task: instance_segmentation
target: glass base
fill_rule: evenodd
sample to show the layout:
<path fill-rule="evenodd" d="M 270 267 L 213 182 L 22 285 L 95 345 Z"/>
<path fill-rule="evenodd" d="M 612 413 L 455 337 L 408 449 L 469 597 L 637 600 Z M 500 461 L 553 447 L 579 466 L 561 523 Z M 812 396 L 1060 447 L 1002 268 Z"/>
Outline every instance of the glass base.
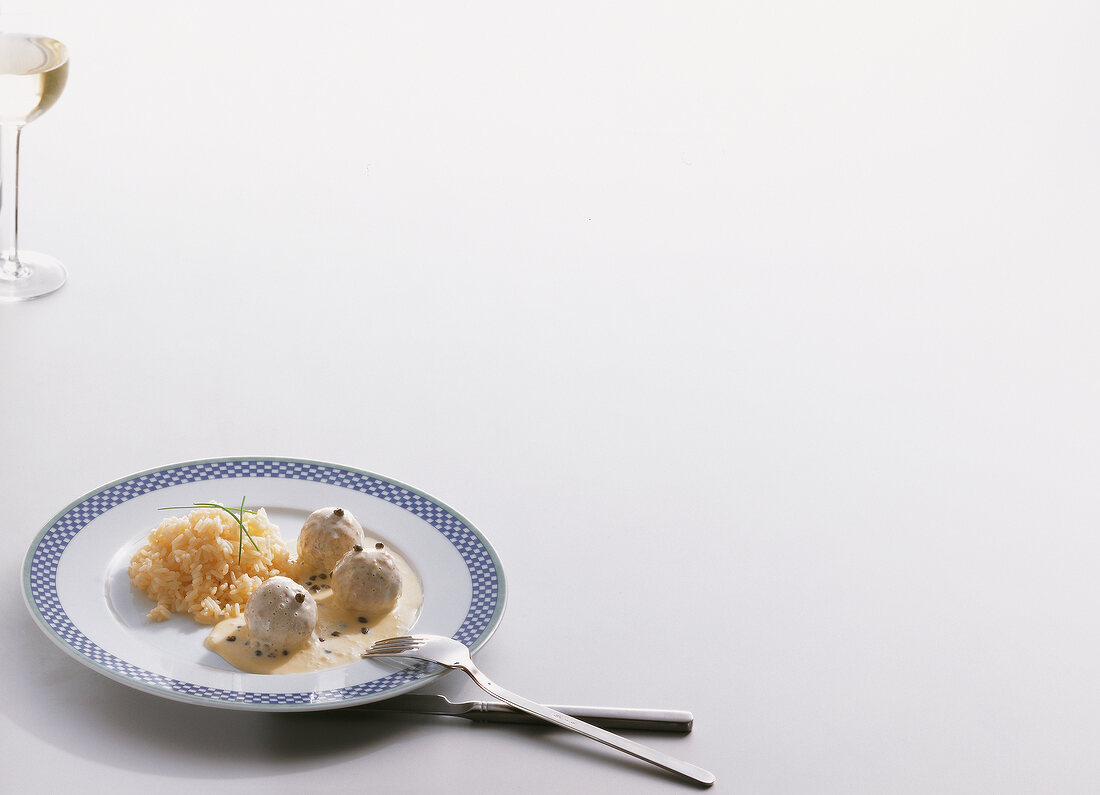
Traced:
<path fill-rule="evenodd" d="M 62 264 L 57 260 L 47 255 L 31 251 L 19 251 L 19 263 L 0 261 L 0 301 L 9 302 L 28 300 L 45 295 L 57 290 L 65 283 L 67 274 Z"/>

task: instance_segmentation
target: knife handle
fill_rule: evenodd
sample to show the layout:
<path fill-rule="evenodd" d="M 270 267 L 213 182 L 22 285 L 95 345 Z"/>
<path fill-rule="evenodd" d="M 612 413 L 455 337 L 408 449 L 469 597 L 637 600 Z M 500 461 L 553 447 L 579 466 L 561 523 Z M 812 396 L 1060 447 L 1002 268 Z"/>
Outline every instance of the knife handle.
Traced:
<path fill-rule="evenodd" d="M 691 732 L 693 725 L 693 716 L 691 712 L 675 710 L 653 710 L 649 709 L 548 705 L 552 709 L 600 727 L 609 729 L 675 732 Z M 504 704 L 481 703 L 462 716 L 474 721 L 535 724 L 544 723 L 543 719 Z"/>

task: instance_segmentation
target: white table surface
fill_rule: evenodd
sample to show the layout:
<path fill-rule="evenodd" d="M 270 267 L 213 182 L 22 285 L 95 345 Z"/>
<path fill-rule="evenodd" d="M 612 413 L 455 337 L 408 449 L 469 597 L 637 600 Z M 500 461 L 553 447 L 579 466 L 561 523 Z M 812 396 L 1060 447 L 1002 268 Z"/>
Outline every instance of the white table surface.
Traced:
<path fill-rule="evenodd" d="M 598 745 L 551 730 L 480 726 L 440 719 L 255 714 L 180 705 L 108 681 L 64 655 L 33 623 L 20 596 L 22 556 L 45 521 L 79 495 L 132 472 L 188 459 L 254 454 L 326 460 L 385 474 L 434 494 L 470 518 L 498 548 L 511 589 L 504 622 L 477 659 L 506 686 L 543 702 L 687 708 L 697 720 L 690 736 L 631 735 L 715 772 L 715 791 L 767 793 L 1088 793 L 1100 790 L 1100 498 L 1100 354 L 1098 6 L 1088 2 L 761 3 L 488 3 L 76 2 L 36 3 L 72 48 L 72 76 L 62 101 L 23 135 L 22 243 L 62 258 L 71 275 L 62 291 L 33 303 L 0 306 L 0 523 L 5 609 L 0 614 L 0 792 L 170 793 L 332 787 L 354 792 L 677 792 L 692 788 Z M 480 692 L 454 674 L 429 689 L 459 697 Z"/>

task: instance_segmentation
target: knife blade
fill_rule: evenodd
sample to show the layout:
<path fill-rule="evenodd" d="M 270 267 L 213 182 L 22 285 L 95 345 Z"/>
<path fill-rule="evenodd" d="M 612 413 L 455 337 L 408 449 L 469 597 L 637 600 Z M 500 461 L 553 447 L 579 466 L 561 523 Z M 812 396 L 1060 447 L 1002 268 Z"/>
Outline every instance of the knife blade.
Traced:
<path fill-rule="evenodd" d="M 346 708 L 357 711 L 439 715 L 464 718 L 471 721 L 534 724 L 546 724 L 541 719 L 499 702 L 487 701 L 452 702 L 446 696 L 430 694 L 408 694 Z M 675 732 L 691 732 L 693 724 L 693 715 L 688 711 L 576 706 L 553 706 L 556 710 L 604 728 Z"/>

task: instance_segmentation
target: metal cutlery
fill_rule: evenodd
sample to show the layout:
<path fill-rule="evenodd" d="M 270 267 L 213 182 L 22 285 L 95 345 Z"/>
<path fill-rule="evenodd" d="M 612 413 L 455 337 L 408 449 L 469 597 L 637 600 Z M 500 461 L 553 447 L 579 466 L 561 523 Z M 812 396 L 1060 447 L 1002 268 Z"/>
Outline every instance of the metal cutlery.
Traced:
<path fill-rule="evenodd" d="M 446 696 L 431 694 L 408 694 L 352 707 L 347 709 L 370 712 L 439 715 L 458 717 L 478 722 L 541 724 L 543 719 L 500 702 L 480 701 L 451 702 Z M 547 706 L 551 709 L 607 729 L 658 731 L 687 733 L 692 730 L 693 714 L 685 711 L 626 708 L 574 706 Z"/>
<path fill-rule="evenodd" d="M 466 646 L 459 641 L 441 636 L 427 635 L 409 635 L 377 641 L 363 657 L 399 656 L 408 657 L 438 664 L 450 669 L 462 670 L 482 689 L 511 706 L 532 714 L 546 721 L 567 728 L 668 771 L 708 786 L 714 784 L 715 776 L 708 771 L 568 715 L 560 711 L 529 700 L 497 685 L 475 666 Z"/>

